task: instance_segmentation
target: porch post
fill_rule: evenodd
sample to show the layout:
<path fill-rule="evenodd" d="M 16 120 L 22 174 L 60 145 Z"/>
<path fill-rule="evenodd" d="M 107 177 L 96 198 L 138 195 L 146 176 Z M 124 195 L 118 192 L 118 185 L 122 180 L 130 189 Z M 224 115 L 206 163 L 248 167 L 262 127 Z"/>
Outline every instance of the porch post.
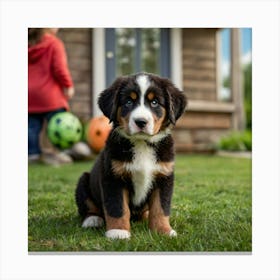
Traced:
<path fill-rule="evenodd" d="M 171 39 L 171 78 L 175 85 L 182 90 L 183 88 L 183 73 L 182 52 L 182 29 L 180 28 L 171 28 Z"/>
<path fill-rule="evenodd" d="M 235 106 L 235 109 L 233 115 L 233 130 L 243 130 L 245 127 L 245 122 L 244 101 L 242 79 L 242 75 L 241 54 L 240 29 L 234 27 L 231 31 L 231 86 L 232 100 Z"/>
<path fill-rule="evenodd" d="M 105 33 L 104 35 L 105 31 L 103 28 L 93 28 L 92 31 L 92 35 L 93 40 L 92 44 L 93 48 L 92 53 L 92 83 L 93 81 L 92 90 L 92 108 L 93 116 L 97 116 L 102 115 L 102 113 L 97 104 L 98 99 L 99 95 L 105 88 Z"/>

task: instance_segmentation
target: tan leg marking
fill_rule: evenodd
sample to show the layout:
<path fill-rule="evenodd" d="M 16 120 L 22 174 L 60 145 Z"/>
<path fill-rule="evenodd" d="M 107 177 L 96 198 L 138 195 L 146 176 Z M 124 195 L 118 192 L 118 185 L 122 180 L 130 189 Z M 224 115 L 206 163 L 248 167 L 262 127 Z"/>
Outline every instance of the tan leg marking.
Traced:
<path fill-rule="evenodd" d="M 149 218 L 149 210 L 145 210 L 142 214 L 142 218 L 143 222 L 144 220 L 148 220 Z"/>
<path fill-rule="evenodd" d="M 100 211 L 93 202 L 92 200 L 88 199 L 87 200 L 86 198 L 85 203 L 89 210 L 88 209 L 88 214 L 93 214 L 100 215 Z"/>
<path fill-rule="evenodd" d="M 123 216 L 119 218 L 115 218 L 108 215 L 105 210 L 106 229 L 107 231 L 113 229 L 118 229 L 130 231 L 130 218 L 129 201 L 129 197 L 128 192 L 129 191 L 125 190 L 123 192 Z"/>
<path fill-rule="evenodd" d="M 142 221 L 148 220 L 149 216 L 149 208 L 148 204 L 145 204 L 142 211 L 139 216 L 139 220 Z"/>
<path fill-rule="evenodd" d="M 169 222 L 169 216 L 165 216 L 163 210 L 161 206 L 160 199 L 159 189 L 155 189 L 152 194 L 149 205 L 149 228 L 152 230 L 159 232 L 159 233 L 170 234 L 170 233 L 172 229 Z"/>

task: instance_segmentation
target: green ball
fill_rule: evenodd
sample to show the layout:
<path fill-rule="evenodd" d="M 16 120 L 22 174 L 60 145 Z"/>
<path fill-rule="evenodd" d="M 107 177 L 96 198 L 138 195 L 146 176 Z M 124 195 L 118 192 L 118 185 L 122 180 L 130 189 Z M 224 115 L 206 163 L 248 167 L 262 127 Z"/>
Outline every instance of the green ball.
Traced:
<path fill-rule="evenodd" d="M 76 116 L 69 112 L 62 112 L 54 115 L 50 120 L 48 124 L 48 136 L 52 144 L 61 149 L 65 149 L 70 148 L 70 147 L 81 139 L 83 130 L 81 124 L 79 120 Z"/>

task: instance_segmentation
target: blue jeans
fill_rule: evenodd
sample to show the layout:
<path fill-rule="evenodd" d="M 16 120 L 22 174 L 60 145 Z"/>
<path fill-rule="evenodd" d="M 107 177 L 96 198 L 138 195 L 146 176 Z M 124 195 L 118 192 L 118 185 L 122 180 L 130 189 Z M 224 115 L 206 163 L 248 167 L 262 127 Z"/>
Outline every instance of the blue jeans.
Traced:
<path fill-rule="evenodd" d="M 63 108 L 57 110 L 49 112 L 41 113 L 29 113 L 28 116 L 28 155 L 37 155 L 41 154 L 41 150 L 39 140 L 39 135 L 41 131 L 43 126 L 44 120 L 45 118 L 48 122 L 49 121 L 53 115 L 59 112 L 62 112 L 67 111 Z"/>

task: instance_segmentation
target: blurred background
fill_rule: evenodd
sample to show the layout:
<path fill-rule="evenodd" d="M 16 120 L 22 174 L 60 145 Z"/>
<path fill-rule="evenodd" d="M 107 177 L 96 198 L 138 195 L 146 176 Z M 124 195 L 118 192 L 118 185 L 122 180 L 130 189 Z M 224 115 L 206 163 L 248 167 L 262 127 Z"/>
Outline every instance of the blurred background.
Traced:
<path fill-rule="evenodd" d="M 61 28 L 57 35 L 62 39 L 66 48 L 69 66 L 75 85 L 76 93 L 70 104 L 72 112 L 85 122 L 94 116 L 102 115 L 97 105 L 98 94 L 113 82 L 116 77 L 141 71 L 152 72 L 171 79 L 186 95 L 189 101 L 186 113 L 179 119 L 173 133 L 176 145 L 176 150 L 180 152 L 213 152 L 220 148 L 231 150 L 251 150 L 251 146 L 252 76 L 252 30 L 247 28 L 106 28 Z"/>

